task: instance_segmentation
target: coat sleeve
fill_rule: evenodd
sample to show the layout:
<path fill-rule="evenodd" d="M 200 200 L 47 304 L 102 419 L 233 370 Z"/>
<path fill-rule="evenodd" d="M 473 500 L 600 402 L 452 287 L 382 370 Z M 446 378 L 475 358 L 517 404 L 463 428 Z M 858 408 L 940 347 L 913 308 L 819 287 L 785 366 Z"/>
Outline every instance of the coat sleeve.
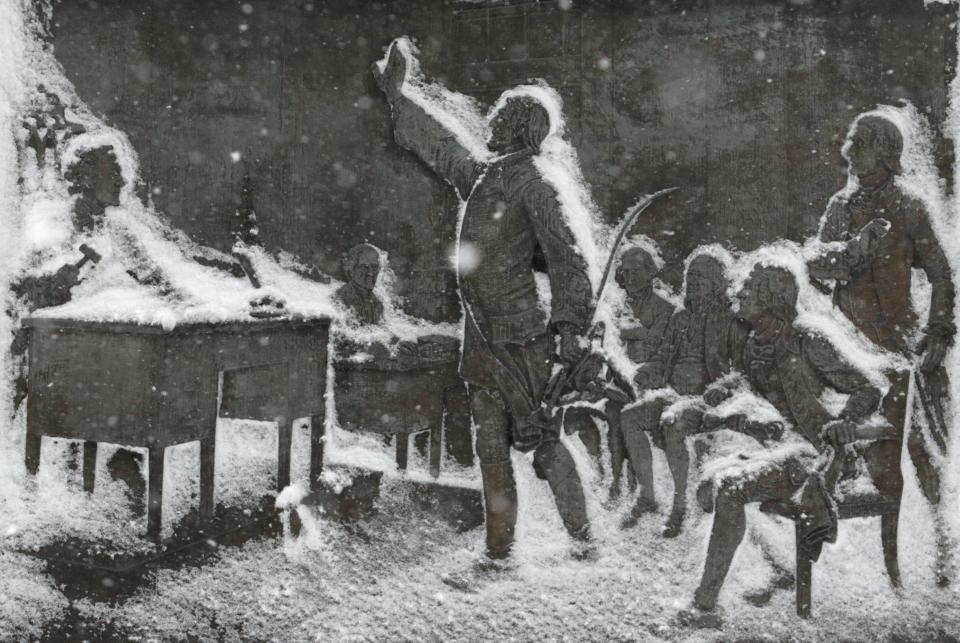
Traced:
<path fill-rule="evenodd" d="M 461 199 L 466 199 L 483 170 L 485 166 L 472 156 L 468 150 L 459 143 L 453 133 L 447 130 L 418 105 L 405 96 L 402 96 L 391 105 L 391 113 L 394 125 L 394 135 L 398 144 L 416 155 L 436 173 L 456 189 Z"/>
<path fill-rule="evenodd" d="M 933 229 L 926 208 L 919 202 L 911 199 L 904 206 L 911 209 L 910 217 L 913 222 L 911 233 L 911 239 L 913 246 L 913 265 L 924 271 L 932 287 L 930 310 L 926 329 L 928 333 L 939 335 L 951 342 L 956 332 L 956 326 L 954 320 L 954 303 L 955 293 L 951 271 L 941 244 Z"/>
<path fill-rule="evenodd" d="M 522 186 L 520 194 L 540 247 L 546 260 L 551 290 L 551 327 L 564 322 L 572 324 L 583 332 L 589 326 L 594 306 L 594 295 L 585 259 L 577 245 L 576 238 L 564 214 L 554 189 L 538 177 Z"/>
<path fill-rule="evenodd" d="M 803 344 L 804 357 L 827 383 L 838 391 L 848 395 L 847 402 L 840 415 L 845 419 L 856 421 L 864 420 L 877 410 L 881 397 L 879 389 L 872 385 L 866 377 L 841 356 L 834 346 L 825 338 L 818 335 L 810 334 L 805 337 Z"/>
<path fill-rule="evenodd" d="M 831 199 L 821 221 L 820 229 L 818 235 L 820 240 L 827 243 L 847 240 L 849 231 L 847 218 L 845 215 L 845 205 L 846 201 L 838 197 Z"/>

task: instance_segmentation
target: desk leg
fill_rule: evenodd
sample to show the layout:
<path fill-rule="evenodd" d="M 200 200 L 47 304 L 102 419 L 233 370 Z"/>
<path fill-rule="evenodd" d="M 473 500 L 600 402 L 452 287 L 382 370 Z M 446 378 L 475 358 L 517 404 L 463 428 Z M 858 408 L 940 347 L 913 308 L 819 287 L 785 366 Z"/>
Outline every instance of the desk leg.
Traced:
<path fill-rule="evenodd" d="M 311 417 L 311 435 L 310 458 L 310 490 L 314 492 L 318 491 L 320 484 L 320 476 L 322 475 L 324 458 L 325 424 L 325 416 L 322 414 Z"/>
<path fill-rule="evenodd" d="M 164 460 L 165 451 L 164 447 L 150 447 L 149 452 L 148 477 L 148 510 L 147 529 L 148 537 L 159 544 L 161 536 Z"/>
<path fill-rule="evenodd" d="M 278 491 L 282 490 L 290 484 L 292 434 L 293 430 L 293 418 L 278 418 L 277 421 L 279 430 L 278 449 L 278 470 L 277 481 Z"/>
<path fill-rule="evenodd" d="M 395 435 L 396 441 L 396 460 L 397 466 L 400 471 L 405 471 L 407 468 L 408 455 L 409 437 L 408 433 L 399 433 Z"/>
<path fill-rule="evenodd" d="M 440 473 L 441 453 L 443 429 L 443 424 L 441 422 L 430 428 L 430 447 L 429 451 L 430 473 L 433 478 L 438 478 Z"/>
<path fill-rule="evenodd" d="M 216 438 L 215 434 L 200 441 L 200 487 L 199 512 L 201 520 L 208 521 L 213 518 L 215 497 L 215 454 Z"/>
<path fill-rule="evenodd" d="M 32 475 L 36 475 L 39 469 L 42 443 L 42 436 L 38 434 L 33 434 L 28 431 L 26 438 L 25 465 L 27 472 Z"/>
<path fill-rule="evenodd" d="M 97 460 L 97 441 L 85 441 L 83 447 L 83 463 L 82 467 L 83 487 L 85 492 L 92 493 L 95 487 L 96 468 Z"/>

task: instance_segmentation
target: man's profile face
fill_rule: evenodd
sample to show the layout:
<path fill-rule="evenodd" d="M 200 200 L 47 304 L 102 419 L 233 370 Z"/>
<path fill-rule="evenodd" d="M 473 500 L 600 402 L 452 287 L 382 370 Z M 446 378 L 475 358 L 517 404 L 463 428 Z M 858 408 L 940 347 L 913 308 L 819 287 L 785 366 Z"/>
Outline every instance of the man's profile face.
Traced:
<path fill-rule="evenodd" d="M 120 205 L 120 194 L 124 184 L 121 168 L 112 157 L 101 157 L 94 181 L 94 194 L 97 201 L 105 207 Z"/>
<path fill-rule="evenodd" d="M 651 262 L 642 249 L 633 249 L 624 254 L 621 264 L 616 273 L 616 280 L 630 297 L 634 298 L 650 285 L 655 275 L 651 268 Z"/>
<path fill-rule="evenodd" d="M 372 291 L 376 284 L 380 269 L 378 252 L 370 248 L 365 248 L 360 252 L 351 276 L 351 282 L 355 285 L 363 289 Z"/>
<path fill-rule="evenodd" d="M 846 154 L 850 169 L 856 176 L 861 177 L 874 175 L 880 168 L 884 167 L 877 147 L 874 143 L 872 133 L 863 127 L 857 127 L 852 136 Z"/>
<path fill-rule="evenodd" d="M 71 194 L 80 194 L 82 198 L 95 202 L 104 208 L 120 205 L 120 195 L 125 182 L 122 175 L 122 170 L 112 154 L 94 152 L 87 152 L 89 161 L 82 158 L 77 161 L 75 173 L 71 178 L 69 189 Z"/>

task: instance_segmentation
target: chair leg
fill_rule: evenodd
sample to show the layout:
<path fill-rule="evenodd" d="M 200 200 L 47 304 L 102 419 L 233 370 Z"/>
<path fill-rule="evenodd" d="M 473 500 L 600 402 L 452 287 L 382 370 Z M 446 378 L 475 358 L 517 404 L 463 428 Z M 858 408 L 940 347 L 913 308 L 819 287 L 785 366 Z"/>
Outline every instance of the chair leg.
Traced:
<path fill-rule="evenodd" d="M 896 588 L 901 587 L 901 580 L 898 562 L 898 536 L 899 505 L 895 513 L 886 513 L 881 516 L 881 539 L 885 564 L 892 586 Z"/>
<path fill-rule="evenodd" d="M 798 616 L 802 618 L 809 618 L 811 614 L 812 574 L 812 561 L 804 555 L 801 548 L 800 531 L 799 524 L 796 528 L 796 607 Z"/>

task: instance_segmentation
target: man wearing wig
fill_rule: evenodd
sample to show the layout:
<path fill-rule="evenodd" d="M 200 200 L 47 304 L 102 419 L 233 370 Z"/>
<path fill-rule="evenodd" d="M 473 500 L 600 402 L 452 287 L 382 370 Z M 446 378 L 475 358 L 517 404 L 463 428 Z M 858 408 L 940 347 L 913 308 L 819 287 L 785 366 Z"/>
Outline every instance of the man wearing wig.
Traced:
<path fill-rule="evenodd" d="M 577 543 L 575 555 L 588 554 L 590 533 L 584 495 L 572 456 L 559 440 L 559 417 L 549 417 L 541 411 L 541 402 L 556 359 L 572 365 L 583 353 L 578 339 L 588 324 L 593 305 L 593 291 L 586 264 L 554 188 L 546 182 L 534 163 L 542 142 L 551 132 L 551 118 L 541 101 L 514 90 L 490 116 L 489 156 L 477 158 L 446 128 L 403 92 L 408 68 L 417 61 L 395 41 L 383 72 L 374 67 L 374 73 L 390 104 L 396 142 L 418 156 L 451 185 L 466 202 L 458 240 L 458 257 L 469 247 L 477 261 L 468 267 L 461 261 L 457 279 L 466 313 L 460 372 L 470 387 L 471 409 L 477 430 L 476 451 L 481 464 L 486 518 L 486 555 L 491 559 L 505 559 L 511 554 L 517 517 L 517 494 L 509 450 L 532 451 L 535 474 L 548 482 L 566 530 Z M 534 271 L 535 257 L 543 256 L 550 282 L 551 300 L 549 320 L 539 304 Z"/>
<path fill-rule="evenodd" d="M 729 465 L 705 475 L 696 496 L 704 511 L 715 513 L 703 574 L 691 609 L 680 612 L 680 622 L 703 627 L 717 627 L 721 620 L 715 610 L 719 593 L 746 529 L 745 505 L 756 502 L 779 506 L 798 517 L 805 555 L 816 561 L 823 543 L 836 539 L 836 519 L 830 498 L 842 470 L 844 476 L 857 476 L 861 470 L 856 450 L 844 451 L 843 455 L 817 461 L 818 452 L 826 452 L 828 445 L 841 451 L 848 444 L 877 437 L 877 430 L 868 422 L 877 409 L 882 393 L 860 372 L 852 366 L 827 338 L 796 325 L 798 289 L 794 275 L 786 269 L 757 264 L 736 296 L 739 302 L 738 316 L 751 328 L 740 360 L 751 389 L 768 401 L 780 414 L 788 428 L 775 443 L 743 451 Z M 828 390 L 847 396 L 840 413 L 829 412 L 822 400 Z M 736 431 L 750 419 L 735 415 L 722 420 Z M 874 481 L 885 473 L 868 460 L 865 467 Z M 828 462 L 827 469 L 817 471 L 817 462 Z"/>
<path fill-rule="evenodd" d="M 855 120 L 843 152 L 858 186 L 852 196 L 832 199 L 821 224 L 820 239 L 826 242 L 846 242 L 846 249 L 810 263 L 811 276 L 826 281 L 833 280 L 834 303 L 868 339 L 887 350 L 908 357 L 913 353 L 921 353 L 916 394 L 908 397 L 910 373 L 904 370 L 890 374 L 891 386 L 884 403 L 886 420 L 899 429 L 905 426 L 910 397 L 918 399 L 925 412 L 930 439 L 925 439 L 918 422 L 912 422 L 907 445 L 925 497 L 936 509 L 940 498 L 940 474 L 931 458 L 931 449 L 945 450 L 948 424 L 943 417 L 943 405 L 947 397 L 948 383 L 942 360 L 955 335 L 954 312 L 954 290 L 950 269 L 923 203 L 905 194 L 895 182 L 901 172 L 902 134 L 891 120 L 869 113 Z M 912 272 L 914 268 L 923 270 L 931 285 L 930 306 L 926 326 L 917 334 L 917 316 L 911 301 Z M 884 492 L 898 497 L 902 487 L 898 443 L 884 443 L 875 457 L 895 463 L 883 478 Z M 939 546 L 940 583 L 947 583 L 944 539 L 941 534 Z M 868 231 L 879 223 L 889 230 L 877 239 L 858 231 Z M 885 528 L 895 534 L 897 515 L 885 516 Z M 896 561 L 887 561 L 888 567 L 896 568 Z M 943 530 L 938 516 L 937 528 Z"/>

